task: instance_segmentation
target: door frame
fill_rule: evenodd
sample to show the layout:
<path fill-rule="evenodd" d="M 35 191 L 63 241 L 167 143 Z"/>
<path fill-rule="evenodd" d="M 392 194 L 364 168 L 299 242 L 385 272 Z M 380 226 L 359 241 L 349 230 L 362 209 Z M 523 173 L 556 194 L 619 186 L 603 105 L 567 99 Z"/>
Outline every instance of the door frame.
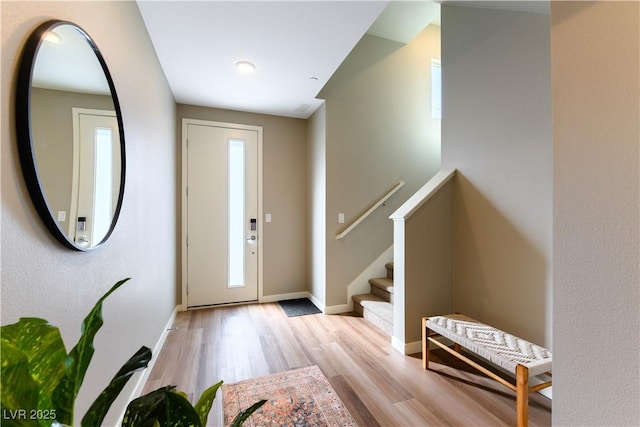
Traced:
<path fill-rule="evenodd" d="M 217 127 L 233 129 L 237 129 L 257 132 L 257 152 L 258 198 L 258 216 L 257 220 L 258 234 L 258 269 L 257 273 L 258 289 L 258 303 L 263 300 L 263 206 L 263 182 L 262 178 L 263 162 L 263 127 L 259 126 L 188 118 L 182 118 L 181 155 L 182 159 L 181 184 L 181 250 L 180 254 L 181 258 L 181 300 L 180 311 L 202 308 L 207 307 L 201 307 L 187 308 L 187 292 L 188 254 L 187 246 L 188 220 L 187 208 L 188 204 L 187 195 L 187 171 L 188 165 L 187 142 L 187 133 L 188 125 L 196 125 Z"/>
<path fill-rule="evenodd" d="M 96 109 L 77 107 L 72 107 L 72 142 L 73 146 L 72 157 L 72 170 L 71 199 L 69 210 L 69 217 L 67 234 L 75 244 L 78 212 L 78 195 L 80 176 L 80 116 L 85 115 L 100 116 L 113 118 L 117 118 L 115 110 Z M 122 169 L 122 160 L 119 159 L 120 167 Z"/>

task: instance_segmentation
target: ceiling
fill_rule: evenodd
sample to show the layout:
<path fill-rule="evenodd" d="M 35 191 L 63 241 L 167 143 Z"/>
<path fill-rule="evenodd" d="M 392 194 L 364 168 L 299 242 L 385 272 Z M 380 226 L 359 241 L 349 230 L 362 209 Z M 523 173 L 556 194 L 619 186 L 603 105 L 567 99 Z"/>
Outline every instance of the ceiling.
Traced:
<path fill-rule="evenodd" d="M 44 42 L 40 45 L 33 68 L 32 83 L 33 87 L 103 95 L 110 95 L 110 89 L 102 68 L 93 49 L 87 42 L 86 34 L 73 25 L 61 24 L 46 33 L 46 37 L 53 33 L 53 38 L 45 37 Z"/>
<path fill-rule="evenodd" d="M 386 8 L 389 1 L 151 1 L 138 0 L 139 9 L 177 103 L 263 113 L 289 117 L 308 118 L 323 101 L 314 98 L 353 48 Z M 241 74 L 233 66 L 240 60 L 251 61 L 256 67 L 254 74 Z M 439 5 L 431 2 L 398 2 L 414 4 L 414 9 L 425 9 L 425 3 L 439 12 Z M 420 16 L 415 14 L 411 28 L 419 27 L 413 35 L 423 29 L 429 22 L 419 22 Z M 391 31 L 383 26 L 378 30 L 382 36 Z"/>
<path fill-rule="evenodd" d="M 441 1 L 325 1 L 286 0 L 282 1 L 217 1 L 175 1 L 138 0 L 137 4 L 175 99 L 179 103 L 307 119 L 323 102 L 315 97 L 365 33 L 407 43 L 431 22 L 439 25 Z M 539 13 L 540 5 L 549 2 L 497 2 L 455 1 L 465 6 L 522 9 L 521 3 Z M 239 73 L 234 67 L 237 61 L 249 61 L 257 67 L 252 74 Z"/>

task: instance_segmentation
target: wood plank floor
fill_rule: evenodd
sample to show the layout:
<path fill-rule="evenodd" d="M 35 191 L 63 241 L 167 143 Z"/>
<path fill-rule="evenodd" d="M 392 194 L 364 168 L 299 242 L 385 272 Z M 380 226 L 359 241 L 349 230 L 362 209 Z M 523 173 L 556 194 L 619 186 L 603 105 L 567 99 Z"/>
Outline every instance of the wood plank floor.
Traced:
<path fill-rule="evenodd" d="M 221 379 L 228 383 L 312 365 L 318 365 L 360 426 L 512 426 L 516 424 L 515 394 L 503 386 L 485 377 L 441 351 L 434 351 L 429 372 L 422 369 L 420 355 L 404 356 L 391 347 L 390 338 L 362 318 L 349 315 L 329 315 L 319 314 L 288 318 L 277 303 L 270 303 L 212 308 L 179 313 L 145 386 L 144 393 L 169 384 L 176 385 L 195 401 L 204 389 Z M 551 426 L 551 400 L 533 393 L 530 397 L 529 426 Z M 209 426 L 222 426 L 222 401 L 220 391 L 209 417 Z"/>

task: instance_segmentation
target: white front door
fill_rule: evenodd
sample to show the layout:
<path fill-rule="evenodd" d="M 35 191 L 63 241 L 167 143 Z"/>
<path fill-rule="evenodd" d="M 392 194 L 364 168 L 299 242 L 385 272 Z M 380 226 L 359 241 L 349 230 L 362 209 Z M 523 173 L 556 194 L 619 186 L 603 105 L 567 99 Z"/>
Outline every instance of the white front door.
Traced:
<path fill-rule="evenodd" d="M 238 125 L 185 120 L 183 124 L 184 142 L 183 152 L 186 156 L 185 192 L 186 206 L 186 224 L 182 225 L 185 230 L 186 263 L 186 292 L 187 308 L 258 300 L 258 258 L 260 223 L 258 213 L 258 160 L 259 128 L 247 127 L 243 128 Z"/>
<path fill-rule="evenodd" d="M 115 111 L 108 111 L 77 108 L 73 108 L 73 118 L 74 136 L 72 192 L 68 234 L 79 247 L 93 247 L 100 243 L 109 231 L 118 199 L 121 173 L 120 172 L 121 165 L 119 153 L 119 132 Z"/>

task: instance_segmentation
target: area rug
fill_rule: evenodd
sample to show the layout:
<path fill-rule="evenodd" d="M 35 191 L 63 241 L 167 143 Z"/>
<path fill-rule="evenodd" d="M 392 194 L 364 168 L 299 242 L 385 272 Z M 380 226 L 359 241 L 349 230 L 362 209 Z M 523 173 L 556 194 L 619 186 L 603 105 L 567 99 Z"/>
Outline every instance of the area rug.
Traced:
<path fill-rule="evenodd" d="M 225 426 L 229 426 L 237 414 L 261 399 L 266 399 L 267 403 L 248 418 L 244 425 L 256 427 L 269 426 L 327 426 L 357 426 L 357 424 L 327 379 L 316 365 L 253 379 L 246 380 L 233 384 L 224 384 L 222 388 L 224 420 Z"/>
<path fill-rule="evenodd" d="M 280 305 L 285 312 L 288 317 L 293 317 L 321 313 L 321 310 L 312 303 L 309 299 L 305 298 L 296 299 L 279 301 Z"/>

